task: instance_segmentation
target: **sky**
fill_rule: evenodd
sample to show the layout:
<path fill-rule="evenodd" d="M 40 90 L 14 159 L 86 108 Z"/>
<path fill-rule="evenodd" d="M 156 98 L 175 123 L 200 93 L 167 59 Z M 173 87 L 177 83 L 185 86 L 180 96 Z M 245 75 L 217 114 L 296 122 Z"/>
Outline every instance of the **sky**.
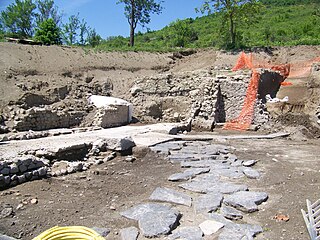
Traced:
<path fill-rule="evenodd" d="M 71 15 L 79 13 L 80 19 L 84 19 L 90 27 L 96 29 L 96 32 L 104 39 L 110 36 L 129 36 L 129 25 L 124 15 L 124 4 L 116 4 L 118 0 L 55 0 L 55 4 L 64 15 L 63 22 L 67 22 L 67 18 Z M 194 18 L 201 15 L 195 12 L 195 8 L 201 5 L 202 1 L 192 0 L 164 0 L 162 5 L 164 9 L 160 15 L 152 15 L 150 24 L 146 26 L 151 30 L 159 30 L 177 19 Z M 5 10 L 8 5 L 14 3 L 14 0 L 0 0 L 0 11 Z M 139 25 L 135 31 L 147 32 L 146 28 L 142 29 Z"/>

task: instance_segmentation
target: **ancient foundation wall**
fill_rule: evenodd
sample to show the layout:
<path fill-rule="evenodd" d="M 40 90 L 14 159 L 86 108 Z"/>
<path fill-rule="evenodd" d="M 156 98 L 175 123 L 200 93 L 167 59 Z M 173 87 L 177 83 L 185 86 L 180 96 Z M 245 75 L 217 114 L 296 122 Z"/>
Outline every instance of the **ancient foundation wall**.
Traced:
<path fill-rule="evenodd" d="M 58 128 L 67 128 L 73 126 L 79 125 L 84 115 L 84 112 L 70 112 L 58 111 L 45 108 L 41 108 L 33 107 L 33 108 L 23 111 L 18 115 L 14 119 L 12 128 L 18 131 L 37 130 L 44 130 Z"/>
<path fill-rule="evenodd" d="M 137 80 L 131 91 L 132 95 L 130 100 L 134 106 L 134 115 L 139 119 L 150 121 L 185 121 L 189 119 L 193 119 L 193 123 L 197 126 L 209 130 L 214 122 L 224 122 L 237 117 L 241 110 L 244 100 L 246 94 L 246 90 L 251 76 L 250 72 L 244 72 L 241 74 L 228 71 L 215 72 L 208 70 L 187 72 L 176 74 L 162 74 Z"/>
<path fill-rule="evenodd" d="M 48 167 L 47 169 L 48 164 L 48 160 L 38 158 L 32 155 L 24 155 L 26 156 L 17 157 L 12 160 L 0 161 L 0 189 L 2 189 L 20 184 L 25 182 L 34 180 L 46 177 L 47 175 Z"/>

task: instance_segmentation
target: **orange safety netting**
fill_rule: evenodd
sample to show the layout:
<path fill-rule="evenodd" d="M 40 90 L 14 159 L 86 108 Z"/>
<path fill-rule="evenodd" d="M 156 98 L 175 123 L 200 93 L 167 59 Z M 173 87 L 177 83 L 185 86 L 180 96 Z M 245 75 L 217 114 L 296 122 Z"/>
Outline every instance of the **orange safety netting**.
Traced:
<path fill-rule="evenodd" d="M 240 113 L 238 117 L 230 121 L 225 124 L 223 129 L 230 130 L 248 130 L 253 120 L 254 114 L 254 109 L 257 99 L 260 75 L 258 68 L 270 69 L 278 72 L 283 78 L 282 86 L 289 86 L 293 84 L 289 82 L 284 82 L 285 79 L 290 78 L 297 78 L 306 77 L 310 76 L 312 64 L 316 62 L 320 62 L 320 57 L 304 62 L 296 63 L 292 64 L 272 65 L 261 61 L 255 60 L 256 64 L 254 64 L 252 52 L 249 56 L 242 52 L 240 55 L 236 64 L 232 70 L 235 71 L 242 69 L 250 69 L 252 72 L 252 76 L 249 84 L 247 90 L 245 99 L 244 104 Z"/>

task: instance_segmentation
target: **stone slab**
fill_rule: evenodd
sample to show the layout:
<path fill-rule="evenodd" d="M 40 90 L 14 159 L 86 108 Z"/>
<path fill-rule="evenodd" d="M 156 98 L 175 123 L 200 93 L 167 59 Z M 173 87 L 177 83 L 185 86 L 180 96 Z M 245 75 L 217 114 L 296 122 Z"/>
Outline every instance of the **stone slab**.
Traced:
<path fill-rule="evenodd" d="M 203 222 L 199 225 L 199 226 L 202 231 L 204 234 L 205 235 L 211 235 L 215 233 L 220 230 L 220 229 L 224 227 L 224 224 L 220 222 L 212 220 L 207 220 Z"/>
<path fill-rule="evenodd" d="M 127 227 L 129 228 L 125 228 L 120 230 L 120 234 L 121 240 L 137 240 L 139 235 L 139 230 L 135 227 Z"/>
<path fill-rule="evenodd" d="M 139 227 L 142 233 L 146 237 L 158 237 L 167 234 L 173 230 L 177 225 L 181 216 L 179 212 L 171 208 L 171 206 L 161 204 L 151 203 L 144 204 L 140 204 L 120 213 L 124 217 L 138 221 Z"/>
<path fill-rule="evenodd" d="M 186 168 L 206 168 L 210 167 L 214 168 L 218 166 L 222 168 L 228 168 L 228 166 L 219 165 L 223 163 L 223 161 L 213 160 L 200 160 L 198 161 L 182 161 L 180 164 L 181 167 Z"/>
<path fill-rule="evenodd" d="M 232 220 L 238 220 L 243 218 L 243 216 L 242 212 L 234 208 L 227 206 L 223 205 L 221 208 L 221 214 L 226 218 Z"/>
<path fill-rule="evenodd" d="M 233 193 L 240 191 L 245 191 L 249 188 L 245 185 L 242 185 L 225 182 L 205 180 L 201 181 L 193 181 L 181 184 L 178 186 L 180 187 L 187 190 L 194 192 L 200 193 L 219 192 L 224 194 L 228 194 Z"/>
<path fill-rule="evenodd" d="M 224 203 L 244 212 L 248 212 L 248 213 L 256 211 L 258 211 L 258 205 L 267 200 L 269 198 L 268 197 L 267 193 L 263 192 L 262 192 L 241 191 L 234 193 L 231 195 L 225 196 L 224 201 Z"/>
<path fill-rule="evenodd" d="M 196 213 L 203 212 L 209 212 L 216 211 L 221 205 L 223 199 L 223 195 L 221 193 L 217 192 L 218 193 L 209 193 L 201 196 L 197 198 L 194 202 L 194 206 Z"/>
<path fill-rule="evenodd" d="M 162 235 L 166 235 L 172 231 L 178 224 L 178 222 L 180 218 L 180 214 L 176 211 L 170 211 L 166 212 L 160 211 L 162 212 L 150 212 L 146 213 L 142 216 L 138 222 L 139 223 L 139 227 L 144 237 L 151 238 L 158 237 Z"/>
<path fill-rule="evenodd" d="M 171 203 L 184 205 L 187 206 L 191 206 L 192 200 L 192 198 L 188 195 L 171 189 L 167 188 L 158 187 L 151 195 L 149 199 L 152 200 L 167 202 Z"/>
<path fill-rule="evenodd" d="M 244 240 L 253 239 L 253 237 L 262 232 L 263 232 L 263 230 L 260 225 L 243 224 L 239 224 L 235 223 L 230 220 L 227 219 L 220 214 L 213 212 L 215 213 L 211 213 L 208 215 L 210 219 L 223 223 L 225 225 L 223 229 L 221 234 L 220 234 L 218 239 L 221 240 Z"/>
<path fill-rule="evenodd" d="M 246 176 L 247 177 L 251 179 L 256 179 L 260 178 L 260 174 L 259 171 L 256 170 L 249 167 L 244 167 L 243 170 L 243 172 Z"/>
<path fill-rule="evenodd" d="M 16 238 L 8 237 L 10 236 L 0 234 L 0 240 L 18 240 Z"/>
<path fill-rule="evenodd" d="M 222 176 L 230 178 L 234 178 L 235 179 L 244 177 L 243 171 L 240 169 L 236 167 L 231 167 L 227 169 L 215 169 L 215 172 Z"/>
<path fill-rule="evenodd" d="M 197 154 L 193 154 L 179 153 L 174 153 L 176 154 L 169 155 L 168 158 L 170 162 L 175 163 L 176 163 L 184 161 L 195 161 L 200 160 L 200 158 L 201 156 Z"/>
<path fill-rule="evenodd" d="M 195 226 L 190 226 L 188 227 L 181 227 L 177 229 L 170 235 L 168 237 L 169 240 L 181 239 L 194 240 L 202 240 L 203 233 L 201 229 L 199 227 Z"/>
<path fill-rule="evenodd" d="M 211 170 L 208 168 L 191 168 L 193 169 L 188 169 L 186 170 L 182 173 L 177 173 L 172 175 L 167 179 L 170 181 L 181 181 L 188 180 L 193 178 L 197 175 L 204 173 L 207 173 Z"/>
<path fill-rule="evenodd" d="M 220 234 L 218 239 L 221 240 L 249 240 L 253 239 L 256 235 L 263 232 L 263 230 L 260 225 L 240 224 L 230 224 L 226 226 L 221 234 Z"/>

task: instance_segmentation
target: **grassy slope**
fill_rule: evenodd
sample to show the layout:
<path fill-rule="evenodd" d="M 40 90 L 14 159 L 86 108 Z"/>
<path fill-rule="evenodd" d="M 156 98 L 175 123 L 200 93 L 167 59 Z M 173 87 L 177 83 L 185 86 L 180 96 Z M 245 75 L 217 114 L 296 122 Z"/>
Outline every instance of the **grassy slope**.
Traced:
<path fill-rule="evenodd" d="M 316 0 L 261 0 L 266 4 L 260 16 L 259 22 L 248 25 L 237 26 L 239 34 L 239 47 L 270 46 L 311 45 L 320 45 L 320 3 Z M 197 35 L 197 38 L 189 39 L 184 39 L 184 47 L 194 47 L 198 48 L 207 47 L 223 47 L 223 37 L 220 32 L 221 27 L 219 14 L 192 19 L 188 19 L 181 21 Z M 165 51 L 172 49 L 178 46 L 176 39 L 178 35 L 182 35 L 174 29 L 174 23 L 173 23 L 161 30 L 142 34 L 136 34 L 136 44 L 135 49 Z M 129 40 L 128 38 L 119 37 L 115 37 L 104 42 L 99 48 L 102 49 L 114 49 L 123 50 L 128 49 L 127 45 Z"/>

